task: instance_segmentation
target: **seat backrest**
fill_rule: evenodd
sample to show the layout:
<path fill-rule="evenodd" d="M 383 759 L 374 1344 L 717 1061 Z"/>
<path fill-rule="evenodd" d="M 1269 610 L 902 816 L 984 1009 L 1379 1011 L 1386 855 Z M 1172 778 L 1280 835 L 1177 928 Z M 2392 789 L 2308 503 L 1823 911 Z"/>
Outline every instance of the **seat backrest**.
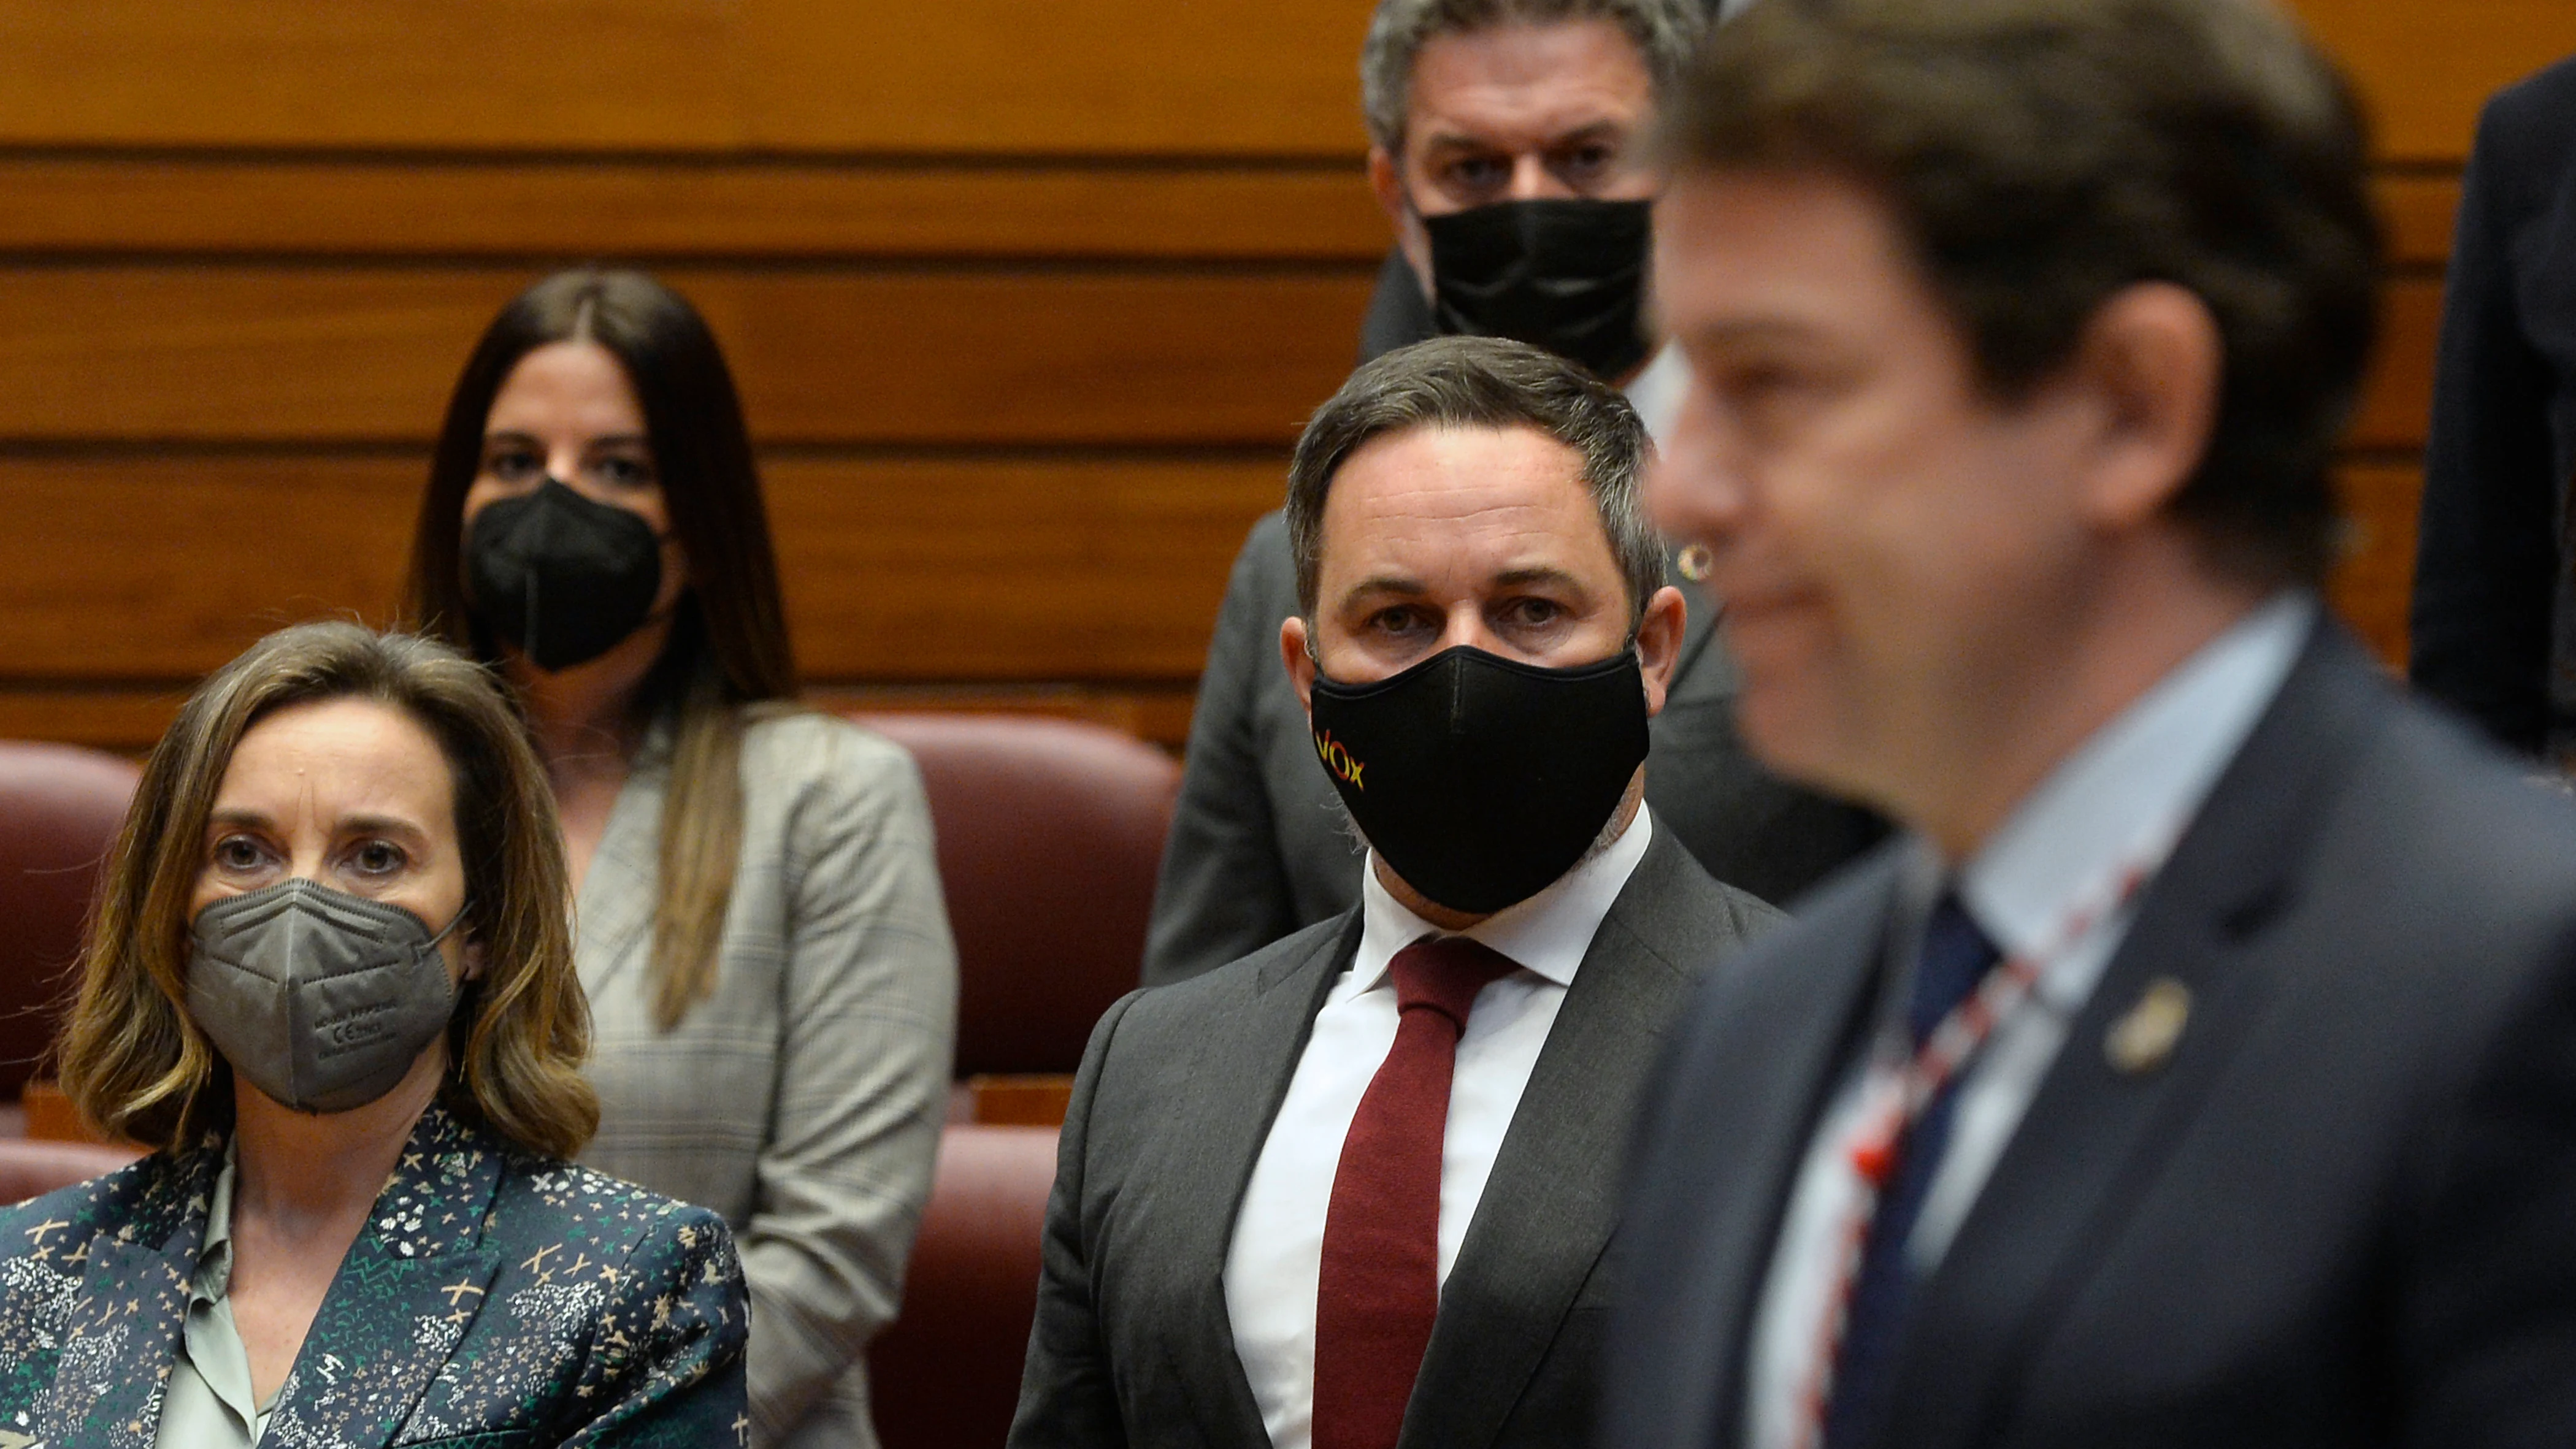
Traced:
<path fill-rule="evenodd" d="M 961 994 L 956 1067 L 958 1074 L 1072 1072 L 1096 1020 L 1117 998 L 1138 984 L 1147 920 L 1181 772 L 1170 756 L 1130 736 L 1101 726 L 1039 716 L 921 713 L 862 713 L 851 717 L 909 749 L 920 766 L 937 835 L 937 853 L 960 960 Z"/>
<path fill-rule="evenodd" d="M 138 1149 L 94 1144 L 0 1137 L 0 1204 L 13 1204 L 114 1171 L 139 1157 Z"/>
<path fill-rule="evenodd" d="M 65 745 L 0 741 L 0 1100 L 14 1100 L 47 1048 L 69 994 L 83 924 L 100 871 L 140 776 L 136 766 L 116 756 Z"/>
<path fill-rule="evenodd" d="M 1050 1128 L 958 1124 L 945 1127 L 934 1183 L 910 1263 L 900 1316 L 869 1350 L 872 1416 L 884 1449 L 1001 1449 L 1013 1415 L 1035 1309 L 1045 1208 L 1055 1171 L 1057 1132 Z"/>

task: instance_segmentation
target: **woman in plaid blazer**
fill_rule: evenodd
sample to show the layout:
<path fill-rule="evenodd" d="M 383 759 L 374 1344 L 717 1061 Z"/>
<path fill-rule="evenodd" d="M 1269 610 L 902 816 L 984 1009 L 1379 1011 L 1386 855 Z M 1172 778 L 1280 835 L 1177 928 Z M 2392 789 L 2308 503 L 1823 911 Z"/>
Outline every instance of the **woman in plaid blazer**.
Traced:
<path fill-rule="evenodd" d="M 641 273 L 573 271 L 546 278 L 503 309 L 470 356 L 448 407 L 414 537 L 412 596 L 417 622 L 496 667 L 515 688 L 556 790 L 577 882 L 578 962 L 599 1035 L 590 1070 L 603 1118 L 583 1162 L 720 1213 L 737 1236 L 754 1310 L 748 1361 L 753 1442 L 871 1446 L 863 1349 L 895 1312 L 944 1117 L 954 1035 L 956 971 L 921 785 L 910 757 L 880 736 L 795 706 L 796 682 L 764 507 L 737 396 L 712 334 L 687 302 Z"/>

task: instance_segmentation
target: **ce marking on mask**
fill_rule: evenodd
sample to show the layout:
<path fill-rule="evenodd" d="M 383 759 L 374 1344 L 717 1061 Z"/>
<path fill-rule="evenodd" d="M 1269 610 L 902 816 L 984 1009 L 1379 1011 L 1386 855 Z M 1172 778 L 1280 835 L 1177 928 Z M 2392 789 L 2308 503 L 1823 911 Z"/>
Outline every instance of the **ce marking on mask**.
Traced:
<path fill-rule="evenodd" d="M 1315 731 L 1313 736 L 1319 757 L 1329 772 L 1348 783 L 1355 789 L 1365 789 L 1363 781 L 1364 764 L 1351 755 L 1349 751 L 1327 731 Z"/>

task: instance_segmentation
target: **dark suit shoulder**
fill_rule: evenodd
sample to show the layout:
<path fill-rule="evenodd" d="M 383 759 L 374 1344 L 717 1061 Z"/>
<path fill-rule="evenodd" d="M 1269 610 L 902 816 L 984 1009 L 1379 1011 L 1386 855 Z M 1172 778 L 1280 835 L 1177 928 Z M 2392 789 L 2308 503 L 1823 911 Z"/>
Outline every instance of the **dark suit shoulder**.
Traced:
<path fill-rule="evenodd" d="M 1281 986 L 1283 977 L 1329 968 L 1356 948 L 1359 910 L 1355 908 L 1298 930 L 1217 969 L 1187 979 L 1135 993 L 1119 1024 L 1122 1032 L 1153 1032 L 1166 1029 L 1187 1030 L 1192 1024 L 1238 1011 L 1254 997 Z M 1337 952 L 1331 949 L 1337 937 L 1348 932 L 1353 946 Z"/>
<path fill-rule="evenodd" d="M 2354 764 L 2331 832 L 2346 842 L 2346 865 L 2364 859 L 2376 863 L 2369 879 L 2323 881 L 2361 914 L 2436 915 L 2458 958 L 2503 938 L 2576 928 L 2576 809 L 2565 796 L 2532 782 L 2527 769 L 2448 716 L 2411 701 L 2398 701 L 2388 724 Z"/>
<path fill-rule="evenodd" d="M 2576 138 L 2576 127 L 2569 124 L 2570 113 L 2576 113 L 2576 57 L 2555 63 L 2498 91 L 2482 108 L 2478 139 L 2485 148 L 2502 148 L 2501 155 L 2507 159 L 2529 159 L 2542 154 L 2563 156 Z"/>
<path fill-rule="evenodd" d="M 1286 525 L 1284 510 L 1274 510 L 1258 519 L 1248 533 L 1237 566 L 1242 584 L 1263 599 L 1294 598 L 1295 583 L 1293 562 Z"/>

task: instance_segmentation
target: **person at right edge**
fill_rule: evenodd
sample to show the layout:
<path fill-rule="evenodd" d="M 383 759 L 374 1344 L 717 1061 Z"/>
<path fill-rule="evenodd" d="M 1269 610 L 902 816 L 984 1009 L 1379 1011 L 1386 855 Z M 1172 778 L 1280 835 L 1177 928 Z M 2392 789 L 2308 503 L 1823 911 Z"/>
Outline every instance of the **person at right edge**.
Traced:
<path fill-rule="evenodd" d="M 1420 300 L 1415 316 L 1381 306 L 1363 333 L 1367 356 L 1430 334 L 1495 335 L 1542 346 L 1626 391 L 1651 435 L 1660 433 L 1687 369 L 1672 349 L 1652 350 L 1639 325 L 1655 176 L 1629 157 L 1664 88 L 1705 34 L 1707 0 L 1382 0 L 1361 63 L 1371 184 L 1399 234 L 1396 293 Z M 1142 975 L 1149 986 L 1189 978 L 1349 908 L 1359 900 L 1361 856 L 1314 761 L 1303 710 L 1274 662 L 1277 629 L 1297 608 L 1284 516 L 1275 512 L 1255 524 L 1234 566 L 1197 695 L 1181 791 L 1161 867 Z M 1690 610 L 1668 707 L 1652 723 L 1652 802 L 1678 841 L 1715 877 L 1773 903 L 1790 899 L 1884 834 L 1876 816 L 1776 779 L 1744 752 L 1730 714 L 1736 671 L 1710 630 L 1717 611 L 1690 580 L 1668 567 Z"/>
<path fill-rule="evenodd" d="M 2576 534 L 2571 534 L 2571 485 L 2576 473 L 2576 253 L 2576 62 L 2568 59 L 2504 90 L 2484 110 L 2466 172 L 2444 301 L 2409 624 L 2411 679 L 2420 691 L 2463 711 L 2509 747 L 2540 758 L 2563 777 L 2576 769 Z"/>
<path fill-rule="evenodd" d="M 1774 766 L 1881 803 L 1907 830 L 1697 996 L 1652 1087 L 1619 1222 L 1637 1273 L 1614 1319 L 1599 1443 L 1619 1449 L 2396 1449 L 2539 1449 L 2576 1443 L 2576 811 L 2471 732 L 2402 694 L 2318 598 L 2338 532 L 2330 466 L 2372 343 L 2380 254 L 2359 111 L 2336 69 L 2270 0 L 1764 0 L 1715 39 L 1668 114 L 1656 289 L 1696 378 L 1650 496 L 1664 528 L 1705 546 L 1743 672 L 1746 739 Z"/>

